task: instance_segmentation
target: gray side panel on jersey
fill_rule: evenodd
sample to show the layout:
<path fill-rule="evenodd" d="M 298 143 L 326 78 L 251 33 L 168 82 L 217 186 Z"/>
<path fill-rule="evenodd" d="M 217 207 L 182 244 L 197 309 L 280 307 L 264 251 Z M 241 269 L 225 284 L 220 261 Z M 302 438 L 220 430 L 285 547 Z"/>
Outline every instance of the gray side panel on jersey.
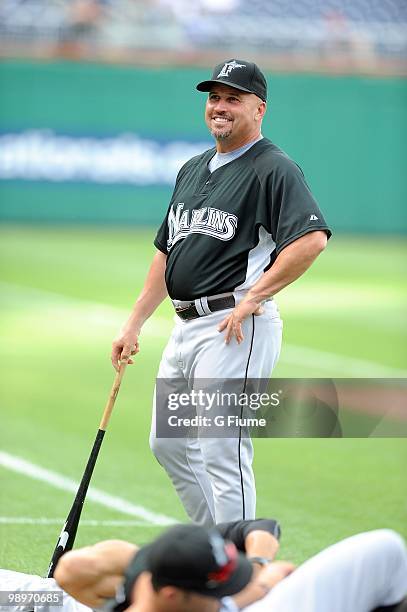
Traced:
<path fill-rule="evenodd" d="M 235 291 L 249 290 L 261 276 L 264 270 L 270 262 L 271 253 L 275 250 L 276 245 L 271 236 L 271 234 L 266 231 L 264 227 L 260 226 L 259 229 L 259 241 L 257 245 L 249 251 L 247 267 L 246 277 L 243 283 L 235 288 Z"/>

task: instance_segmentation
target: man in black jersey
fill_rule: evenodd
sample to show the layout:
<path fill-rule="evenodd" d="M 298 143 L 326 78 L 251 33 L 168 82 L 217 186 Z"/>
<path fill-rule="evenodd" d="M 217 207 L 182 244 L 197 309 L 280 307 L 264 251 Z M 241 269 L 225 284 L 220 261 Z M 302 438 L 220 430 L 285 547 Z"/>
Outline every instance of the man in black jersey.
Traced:
<path fill-rule="evenodd" d="M 249 380 L 269 377 L 278 359 L 281 345 L 282 323 L 273 296 L 304 273 L 325 247 L 330 231 L 306 183 L 301 169 L 279 148 L 261 134 L 261 124 L 266 110 L 267 84 L 264 76 L 255 64 L 242 60 L 229 60 L 216 67 L 210 80 L 198 83 L 197 90 L 208 92 L 204 119 L 216 142 L 215 147 L 189 160 L 179 171 L 168 211 L 154 242 L 157 249 L 143 289 L 130 316 L 113 344 L 112 363 L 116 369 L 121 358 L 139 352 L 139 335 L 143 324 L 168 294 L 177 314 L 175 327 L 160 363 L 158 381 L 170 381 L 173 397 L 205 391 L 206 403 L 190 401 L 196 421 L 179 422 L 177 405 L 165 431 L 157 430 L 158 420 L 169 406 L 161 401 L 158 383 L 150 441 L 153 452 L 170 477 L 189 517 L 196 523 L 208 526 L 221 522 L 255 518 L 256 492 L 252 466 L 253 450 L 250 438 L 243 435 L 241 426 L 223 438 L 208 437 L 204 417 L 218 413 L 213 401 L 217 378 L 233 382 L 245 394 Z M 197 433 L 177 437 L 177 427 L 197 424 Z"/>

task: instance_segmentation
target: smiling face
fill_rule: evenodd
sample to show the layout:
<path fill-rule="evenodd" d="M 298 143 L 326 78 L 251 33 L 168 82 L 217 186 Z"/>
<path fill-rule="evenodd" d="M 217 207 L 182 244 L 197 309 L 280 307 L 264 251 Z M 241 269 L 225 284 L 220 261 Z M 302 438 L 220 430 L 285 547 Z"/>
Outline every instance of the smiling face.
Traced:
<path fill-rule="evenodd" d="M 260 136 L 261 124 L 266 108 L 266 104 L 254 94 L 244 92 L 227 85 L 219 84 L 214 84 L 209 94 L 205 110 L 205 121 L 212 135 L 217 140 L 217 151 L 222 152 L 228 152 L 241 147 Z"/>

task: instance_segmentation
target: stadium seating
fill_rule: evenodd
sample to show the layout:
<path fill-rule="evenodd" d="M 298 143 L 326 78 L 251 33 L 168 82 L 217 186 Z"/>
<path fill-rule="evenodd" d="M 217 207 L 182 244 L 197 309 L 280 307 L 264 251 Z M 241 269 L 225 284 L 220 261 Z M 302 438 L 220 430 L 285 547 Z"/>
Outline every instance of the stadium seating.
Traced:
<path fill-rule="evenodd" d="M 0 35 L 3 40 L 50 41 L 63 41 L 70 39 L 129 48 L 219 48 L 228 49 L 238 46 L 250 49 L 265 49 L 269 51 L 287 51 L 309 50 L 321 52 L 347 50 L 387 55 L 391 54 L 403 57 L 407 55 L 407 2 L 400 0 L 197 0 L 140 0 L 136 3 L 130 0 L 4 0 L 0 5 Z"/>

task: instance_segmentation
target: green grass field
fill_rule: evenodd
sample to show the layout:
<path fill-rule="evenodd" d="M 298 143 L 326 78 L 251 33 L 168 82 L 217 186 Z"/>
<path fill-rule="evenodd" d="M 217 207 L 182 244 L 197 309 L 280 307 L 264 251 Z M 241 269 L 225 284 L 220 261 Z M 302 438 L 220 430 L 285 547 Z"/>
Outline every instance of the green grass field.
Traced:
<path fill-rule="evenodd" d="M 77 480 L 81 476 L 114 375 L 109 360 L 110 344 L 141 287 L 153 250 L 153 231 L 135 229 L 14 227 L 1 228 L 1 361 L 2 383 L 0 410 L 1 433 L 0 446 L 1 505 L 0 518 L 0 567 L 44 574 L 61 526 L 74 497 L 65 478 Z M 401 240 L 378 238 L 334 238 L 321 258 L 307 274 L 277 299 L 285 323 L 283 352 L 275 377 L 406 377 L 407 367 L 406 289 L 404 280 L 407 249 Z M 406 471 L 407 447 L 406 438 L 282 439 L 257 440 L 255 466 L 258 488 L 258 515 L 277 517 L 283 525 L 281 556 L 298 562 L 339 538 L 362 530 L 388 526 L 407 534 Z M 88 499 L 77 538 L 77 546 L 116 536 L 142 544 L 163 528 L 159 515 L 182 521 L 186 518 L 166 476 L 148 450 L 151 398 L 158 361 L 171 327 L 172 307 L 166 301 L 145 328 L 136 364 L 128 369 L 92 481 L 93 486 L 111 496 Z M 54 480 L 40 468 L 56 473 Z"/>

